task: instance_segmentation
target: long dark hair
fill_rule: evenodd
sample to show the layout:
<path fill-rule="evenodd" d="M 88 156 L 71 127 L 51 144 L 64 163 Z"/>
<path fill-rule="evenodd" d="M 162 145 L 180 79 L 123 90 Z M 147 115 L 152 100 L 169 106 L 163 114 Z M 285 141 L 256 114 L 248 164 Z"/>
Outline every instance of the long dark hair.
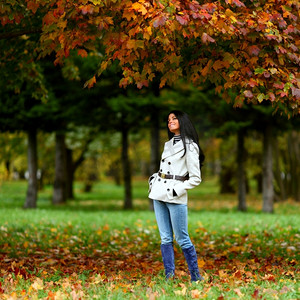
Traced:
<path fill-rule="evenodd" d="M 184 148 L 184 152 L 183 156 L 185 155 L 186 151 L 186 141 L 187 139 L 191 139 L 194 143 L 196 143 L 199 149 L 199 155 L 200 169 L 203 165 L 203 161 L 204 163 L 205 156 L 199 144 L 199 138 L 196 130 L 188 115 L 184 112 L 177 110 L 173 110 L 167 115 L 173 114 L 176 116 L 179 122 L 180 128 L 180 135 L 183 142 Z M 174 134 L 169 130 L 168 126 L 168 122 L 167 120 L 167 125 L 168 135 L 169 139 L 173 138 Z"/>

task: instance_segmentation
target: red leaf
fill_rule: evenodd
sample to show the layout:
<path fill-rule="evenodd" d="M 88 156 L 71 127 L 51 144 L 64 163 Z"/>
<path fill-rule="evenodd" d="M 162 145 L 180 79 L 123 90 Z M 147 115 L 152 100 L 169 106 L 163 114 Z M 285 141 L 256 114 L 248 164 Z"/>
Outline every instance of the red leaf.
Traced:
<path fill-rule="evenodd" d="M 257 299 L 259 295 L 259 290 L 257 289 L 255 289 L 254 294 L 253 292 L 252 298 Z"/>
<path fill-rule="evenodd" d="M 239 7 L 245 7 L 245 4 L 242 2 L 238 0 L 232 0 L 232 3 Z"/>
<path fill-rule="evenodd" d="M 273 86 L 273 87 L 279 89 L 283 89 L 284 87 L 284 83 L 282 82 L 278 83 L 274 83 Z"/>
<path fill-rule="evenodd" d="M 253 96 L 252 92 L 249 90 L 245 90 L 244 93 L 245 97 L 250 98 L 254 97 Z"/>
<path fill-rule="evenodd" d="M 225 2 L 228 4 L 234 4 L 239 7 L 245 7 L 245 4 L 242 2 L 238 0 L 226 0 Z"/>
<path fill-rule="evenodd" d="M 258 85 L 258 84 L 254 79 L 250 79 L 248 83 L 249 86 L 253 88 L 254 87 Z"/>
<path fill-rule="evenodd" d="M 274 93 L 269 93 L 268 96 L 269 94 L 269 98 L 272 103 L 275 99 L 275 97 Z"/>
<path fill-rule="evenodd" d="M 259 52 L 260 52 L 260 48 L 258 46 L 254 45 L 252 47 L 251 45 L 248 49 L 249 54 L 252 55 L 258 56 Z"/>
<path fill-rule="evenodd" d="M 215 40 L 210 36 L 206 33 L 204 32 L 202 36 L 202 42 L 205 43 L 211 42 L 215 42 Z"/>
<path fill-rule="evenodd" d="M 292 95 L 296 97 L 298 99 L 300 99 L 300 89 L 294 87 L 290 88 L 292 89 Z"/>
<path fill-rule="evenodd" d="M 35 14 L 39 6 L 39 4 L 33 1 L 29 1 L 27 4 L 27 8 L 33 12 Z"/>
<path fill-rule="evenodd" d="M 164 25 L 166 21 L 166 17 L 164 16 L 159 16 L 155 18 L 153 24 L 153 25 L 155 28 L 161 26 L 163 26 Z"/>
<path fill-rule="evenodd" d="M 214 11 L 215 11 L 217 7 L 216 4 L 212 3 L 206 3 L 202 5 L 201 8 L 208 11 L 210 13 L 214 13 Z"/>
<path fill-rule="evenodd" d="M 178 15 L 176 15 L 176 18 L 178 22 L 182 25 L 187 25 L 188 23 L 188 16 L 186 17 L 182 17 Z"/>
<path fill-rule="evenodd" d="M 86 50 L 82 49 L 79 49 L 78 51 L 78 55 L 79 55 L 84 58 L 85 56 L 86 58 L 88 54 L 87 54 Z"/>

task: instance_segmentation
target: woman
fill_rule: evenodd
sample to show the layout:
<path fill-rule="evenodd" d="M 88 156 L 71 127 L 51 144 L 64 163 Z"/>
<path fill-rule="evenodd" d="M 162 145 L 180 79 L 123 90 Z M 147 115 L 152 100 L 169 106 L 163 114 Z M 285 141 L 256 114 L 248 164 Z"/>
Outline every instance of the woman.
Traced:
<path fill-rule="evenodd" d="M 187 208 L 187 190 L 191 189 L 200 184 L 201 180 L 201 167 L 204 160 L 204 156 L 199 145 L 197 133 L 187 114 L 177 110 L 169 112 L 167 124 L 169 140 L 165 144 L 161 159 L 159 172 L 152 175 L 149 179 L 149 198 L 154 200 L 154 209 L 161 239 L 161 250 L 166 278 L 173 277 L 175 271 L 173 241 L 173 233 L 175 233 L 175 239 L 180 246 L 187 262 L 191 277 L 191 281 L 203 280 L 199 272 L 195 248 L 191 241 L 188 233 Z"/>

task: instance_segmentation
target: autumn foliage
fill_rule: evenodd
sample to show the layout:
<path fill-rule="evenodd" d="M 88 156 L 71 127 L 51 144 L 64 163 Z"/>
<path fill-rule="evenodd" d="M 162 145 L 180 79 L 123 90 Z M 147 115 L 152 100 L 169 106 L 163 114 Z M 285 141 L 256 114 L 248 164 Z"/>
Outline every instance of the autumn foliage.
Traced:
<path fill-rule="evenodd" d="M 193 224 L 192 238 L 198 250 L 198 263 L 206 282 L 191 285 L 183 254 L 177 245 L 175 249 L 176 277 L 174 281 L 166 282 L 163 276 L 163 265 L 161 261 L 158 231 L 153 214 L 145 213 L 143 219 L 139 219 L 127 226 L 112 227 L 108 224 L 97 225 L 104 218 L 116 219 L 113 212 L 89 212 L 77 215 L 72 211 L 48 213 L 48 217 L 41 217 L 38 223 L 29 224 L 22 230 L 18 222 L 14 224 L 5 224 L 0 227 L 0 299 L 106 299 L 110 298 L 143 299 L 161 299 L 185 296 L 191 299 L 205 298 L 210 299 L 246 298 L 259 299 L 296 299 L 291 296 L 297 294 L 296 286 L 297 272 L 297 257 L 296 252 L 297 240 L 296 227 L 285 228 L 278 224 L 274 230 L 269 230 L 273 225 L 267 222 L 257 230 L 254 225 L 262 221 L 260 217 L 252 218 L 252 228 L 247 222 L 234 228 L 228 224 L 224 230 L 215 232 L 213 225 L 205 226 L 199 221 Z M 68 222 L 59 223 L 55 216 L 63 216 Z M 78 216 L 85 216 L 90 223 L 84 225 Z M 203 214 L 198 213 L 197 219 L 210 222 Z M 122 217 L 119 213 L 116 218 L 126 221 L 126 214 Z M 220 213 L 214 216 L 224 219 Z M 226 218 L 234 217 L 231 213 Z M 274 216 L 274 220 L 279 216 Z"/>
<path fill-rule="evenodd" d="M 216 86 L 216 92 L 222 94 L 228 101 L 234 94 L 236 106 L 246 101 L 256 104 L 265 101 L 272 103 L 274 107 L 299 113 L 300 94 L 299 71 L 299 2 L 295 0 L 274 0 L 270 1 L 254 0 L 197 1 L 193 0 L 180 1 L 152 0 L 131 1 L 127 0 L 81 0 L 77 1 L 59 0 L 27 0 L 24 7 L 13 5 L 11 0 L 0 6 L 1 23 L 5 31 L 0 37 L 16 36 L 18 32 L 27 33 L 40 31 L 39 41 L 35 50 L 40 57 L 54 52 L 56 56 L 55 63 L 61 63 L 74 48 L 83 58 L 91 51 L 96 51 L 101 46 L 105 46 L 104 58 L 99 59 L 100 67 L 85 85 L 92 87 L 98 76 L 114 61 L 118 62 L 124 74 L 120 82 L 120 86 L 124 87 L 135 83 L 139 89 L 150 84 L 154 77 L 159 76 L 161 86 L 170 85 L 180 78 L 186 78 L 197 86 L 208 80 Z"/>

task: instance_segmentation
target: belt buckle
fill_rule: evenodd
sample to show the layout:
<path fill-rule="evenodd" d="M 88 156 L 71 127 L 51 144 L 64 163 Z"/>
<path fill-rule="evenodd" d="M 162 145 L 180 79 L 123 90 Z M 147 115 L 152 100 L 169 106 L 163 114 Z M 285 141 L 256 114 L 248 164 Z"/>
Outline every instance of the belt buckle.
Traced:
<path fill-rule="evenodd" d="M 166 175 L 163 173 L 161 173 L 161 178 L 165 179 Z"/>

